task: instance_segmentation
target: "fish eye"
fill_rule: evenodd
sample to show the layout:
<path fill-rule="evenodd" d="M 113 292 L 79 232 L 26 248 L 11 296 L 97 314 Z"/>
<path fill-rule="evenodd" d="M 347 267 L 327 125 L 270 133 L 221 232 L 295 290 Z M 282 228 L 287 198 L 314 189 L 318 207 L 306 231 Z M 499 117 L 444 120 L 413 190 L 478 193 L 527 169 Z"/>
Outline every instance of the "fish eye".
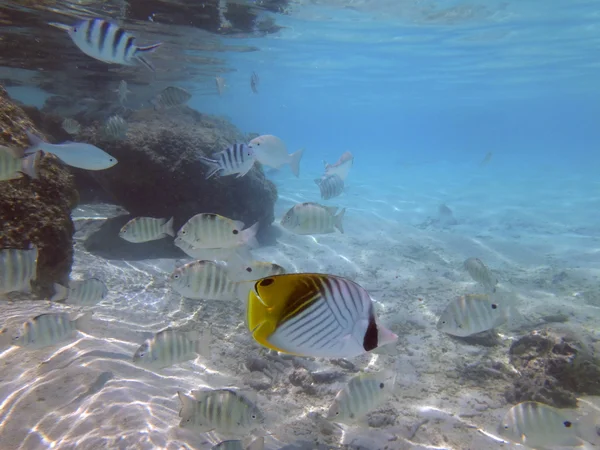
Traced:
<path fill-rule="evenodd" d="M 181 230 L 182 235 L 185 235 L 187 233 L 185 229 L 183 230 Z"/>
<path fill-rule="evenodd" d="M 254 414 L 250 417 L 253 419 L 256 419 L 257 418 L 256 414 Z"/>
<path fill-rule="evenodd" d="M 335 413 L 336 416 L 340 414 L 339 410 L 338 412 L 337 410 Z"/>
<path fill-rule="evenodd" d="M 497 309 L 497 305 L 495 304 L 493 304 L 491 305 L 492 309 Z"/>
<path fill-rule="evenodd" d="M 236 235 L 240 232 L 237 230 L 233 230 L 233 234 Z"/>
<path fill-rule="evenodd" d="M 247 272 L 251 273 L 253 269 L 251 267 L 247 267 L 246 270 Z"/>
<path fill-rule="evenodd" d="M 114 160 L 115 159 L 111 158 L 110 157 L 109 162 L 114 162 Z"/>
<path fill-rule="evenodd" d="M 565 421 L 564 423 L 563 421 L 563 425 L 567 428 L 570 428 L 572 425 L 573 424 L 569 421 Z"/>
<path fill-rule="evenodd" d="M 76 27 L 73 27 L 73 32 L 77 32 L 78 31 Z"/>
<path fill-rule="evenodd" d="M 267 279 L 263 279 L 260 283 L 260 287 L 261 286 L 265 287 L 270 285 L 275 281 L 271 278 L 265 278 Z"/>
<path fill-rule="evenodd" d="M 174 277 L 174 279 L 179 279 L 180 276 L 177 274 L 175 274 Z"/>
<path fill-rule="evenodd" d="M 379 389 L 383 389 L 384 387 L 384 383 L 380 383 L 379 387 L 381 388 Z"/>

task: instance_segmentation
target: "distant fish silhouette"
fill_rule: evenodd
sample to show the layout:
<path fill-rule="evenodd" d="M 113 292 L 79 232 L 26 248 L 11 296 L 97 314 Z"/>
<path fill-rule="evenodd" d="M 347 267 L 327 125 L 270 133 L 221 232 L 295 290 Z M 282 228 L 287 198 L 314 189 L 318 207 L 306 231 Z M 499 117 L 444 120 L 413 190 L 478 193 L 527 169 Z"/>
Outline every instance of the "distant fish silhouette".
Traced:
<path fill-rule="evenodd" d="M 452 211 L 447 205 L 441 204 L 438 209 L 438 220 L 440 224 L 445 226 L 452 225 L 456 225 L 457 223 Z"/>
<path fill-rule="evenodd" d="M 224 78 L 217 76 L 215 79 L 217 90 L 220 96 L 223 92 L 226 86 L 226 84 Z"/>
<path fill-rule="evenodd" d="M 250 79 L 250 83 L 253 93 L 258 94 L 258 86 L 260 81 L 258 75 L 254 72 L 253 72 Z"/>
<path fill-rule="evenodd" d="M 493 156 L 493 152 L 490 151 L 486 153 L 486 154 L 482 161 L 480 163 L 480 167 L 486 166 L 491 160 Z"/>

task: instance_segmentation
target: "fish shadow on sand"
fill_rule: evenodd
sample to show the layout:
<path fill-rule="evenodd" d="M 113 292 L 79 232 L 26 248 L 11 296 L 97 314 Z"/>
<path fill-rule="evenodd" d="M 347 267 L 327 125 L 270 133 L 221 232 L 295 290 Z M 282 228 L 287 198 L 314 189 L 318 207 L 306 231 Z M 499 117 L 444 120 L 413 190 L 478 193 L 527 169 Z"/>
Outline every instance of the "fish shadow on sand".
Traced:
<path fill-rule="evenodd" d="M 174 245 L 172 237 L 166 237 L 158 240 L 142 243 L 131 243 L 119 237 L 119 232 L 122 226 L 135 216 L 129 215 L 122 215 L 113 218 L 107 219 L 98 230 L 90 235 L 84 242 L 84 246 L 87 251 L 108 260 L 113 259 L 120 259 L 137 261 L 142 260 L 164 258 L 186 258 L 186 254 L 180 249 Z"/>

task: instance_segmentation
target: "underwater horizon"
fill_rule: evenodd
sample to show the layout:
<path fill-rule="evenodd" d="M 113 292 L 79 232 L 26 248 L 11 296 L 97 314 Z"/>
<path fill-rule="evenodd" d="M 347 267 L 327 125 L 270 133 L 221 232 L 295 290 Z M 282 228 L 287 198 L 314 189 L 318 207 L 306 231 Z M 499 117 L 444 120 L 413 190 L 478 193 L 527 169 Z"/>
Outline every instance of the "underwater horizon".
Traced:
<path fill-rule="evenodd" d="M 76 449 L 397 450 L 593 449 L 600 445 L 600 157 L 595 148 L 600 142 L 600 65 L 594 56 L 600 46 L 600 3 L 589 0 L 538 2 L 459 0 L 108 0 L 10 1 L 0 5 L 0 450 Z"/>

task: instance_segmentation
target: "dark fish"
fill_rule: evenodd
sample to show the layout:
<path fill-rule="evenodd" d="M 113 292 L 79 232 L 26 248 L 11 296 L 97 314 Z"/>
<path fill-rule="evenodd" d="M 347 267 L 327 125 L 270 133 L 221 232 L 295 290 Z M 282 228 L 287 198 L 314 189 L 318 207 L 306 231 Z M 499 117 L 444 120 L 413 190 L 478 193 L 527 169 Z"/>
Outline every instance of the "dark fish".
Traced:
<path fill-rule="evenodd" d="M 340 195 L 344 189 L 344 182 L 339 175 L 335 174 L 330 175 L 326 175 L 319 179 L 315 179 L 315 182 L 319 187 L 321 194 L 322 199 L 326 200 Z"/>
<path fill-rule="evenodd" d="M 154 72 L 154 67 L 149 61 L 145 59 L 145 55 L 153 52 L 163 43 L 159 43 L 144 47 L 139 47 L 135 45 L 135 39 L 132 35 L 116 25 L 101 19 L 90 19 L 80 21 L 68 29 L 68 34 L 76 45 L 87 55 L 94 58 L 107 63 L 126 65 L 134 65 L 134 60 L 138 61 Z"/>
<path fill-rule="evenodd" d="M 225 150 L 214 155 L 214 159 L 204 157 L 200 157 L 200 160 L 207 165 L 210 170 L 205 177 L 208 179 L 220 172 L 219 176 L 224 176 L 236 174 L 240 177 L 244 176 L 252 167 L 255 161 L 255 157 L 253 149 L 244 143 L 236 143 Z"/>
<path fill-rule="evenodd" d="M 258 86 L 260 81 L 258 75 L 254 72 L 253 72 L 250 79 L 250 83 L 252 91 L 256 94 L 258 94 Z"/>
<path fill-rule="evenodd" d="M 481 168 L 482 167 L 488 164 L 491 160 L 493 156 L 493 152 L 489 151 L 491 152 L 488 152 L 480 163 Z"/>

